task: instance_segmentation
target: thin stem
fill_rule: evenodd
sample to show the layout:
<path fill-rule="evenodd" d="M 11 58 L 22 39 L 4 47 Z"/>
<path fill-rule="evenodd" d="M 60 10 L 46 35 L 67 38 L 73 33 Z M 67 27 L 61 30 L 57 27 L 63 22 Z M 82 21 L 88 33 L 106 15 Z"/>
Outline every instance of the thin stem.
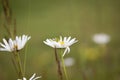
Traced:
<path fill-rule="evenodd" d="M 20 73 L 23 78 L 23 74 L 22 65 L 19 53 L 17 54 L 18 56 L 18 61 L 20 69 Z"/>
<path fill-rule="evenodd" d="M 9 4 L 9 0 L 2 0 L 3 11 L 4 11 L 6 21 L 8 25 L 11 24 L 11 23 L 12 18 L 11 20 L 12 16 L 11 12 L 12 14 Z"/>
<path fill-rule="evenodd" d="M 27 52 L 27 47 L 26 45 L 24 57 L 24 62 L 23 67 L 24 65 L 24 69 L 23 72 L 24 70 L 24 75 L 25 77 L 26 69 L 26 64 Z"/>
<path fill-rule="evenodd" d="M 63 56 L 61 56 L 62 64 L 64 72 L 66 79 L 67 80 L 69 80 L 68 77 L 65 65 L 64 61 Z"/>
<path fill-rule="evenodd" d="M 18 72 L 18 68 L 14 57 L 13 56 L 15 55 L 12 55 L 11 58 L 13 65 L 17 74 L 19 75 Z"/>
<path fill-rule="evenodd" d="M 9 5 L 9 0 L 0 0 L 2 1 L 2 5 L 5 18 L 5 22 L 4 25 L 3 25 L 6 30 L 9 36 L 10 35 L 12 37 L 13 37 L 12 30 L 11 32 L 12 20 L 12 13 L 11 9 Z"/>
<path fill-rule="evenodd" d="M 58 73 L 60 77 L 60 80 L 63 80 L 61 68 L 60 61 L 59 61 L 56 48 L 55 49 L 55 57 L 58 67 Z"/>
<path fill-rule="evenodd" d="M 18 74 L 19 78 L 23 78 L 24 75 L 23 74 L 22 65 L 19 53 L 17 52 L 15 52 L 15 56 L 17 63 L 17 64 L 19 71 L 18 73 L 19 75 Z"/>

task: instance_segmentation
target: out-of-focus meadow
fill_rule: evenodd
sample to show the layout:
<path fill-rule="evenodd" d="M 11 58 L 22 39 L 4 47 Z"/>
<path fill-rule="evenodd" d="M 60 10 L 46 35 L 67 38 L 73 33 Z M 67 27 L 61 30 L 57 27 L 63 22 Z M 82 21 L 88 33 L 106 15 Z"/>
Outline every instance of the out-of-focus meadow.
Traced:
<path fill-rule="evenodd" d="M 58 80 L 57 66 L 56 63 L 54 55 L 54 49 L 44 44 L 43 41 L 47 39 L 48 38 L 52 38 L 62 36 L 71 36 L 77 38 L 78 42 L 71 46 L 71 50 L 69 54 L 66 54 L 64 58 L 71 58 L 75 60 L 71 63 L 74 65 L 66 66 L 67 70 L 70 80 L 120 80 L 120 35 L 119 37 L 120 29 L 120 1 L 118 0 L 9 0 L 11 9 L 12 11 L 12 17 L 16 19 L 17 29 L 17 35 L 19 35 L 26 34 L 31 36 L 31 38 L 26 47 L 27 51 L 26 76 L 29 77 L 34 73 L 37 73 L 38 77 L 40 75 L 43 77 L 39 80 Z M 16 80 L 17 78 L 13 65 L 11 61 L 11 57 L 9 52 L 0 52 L 0 80 Z M 104 33 L 110 36 L 110 41 L 106 44 L 98 44 L 93 41 L 93 36 L 99 33 Z M 2 42 L 2 39 L 6 36 L 6 32 L 3 26 L 3 9 L 1 3 L 0 4 L 0 42 Z M 24 54 L 25 49 L 21 50 Z M 22 57 L 22 52 L 21 55 Z"/>

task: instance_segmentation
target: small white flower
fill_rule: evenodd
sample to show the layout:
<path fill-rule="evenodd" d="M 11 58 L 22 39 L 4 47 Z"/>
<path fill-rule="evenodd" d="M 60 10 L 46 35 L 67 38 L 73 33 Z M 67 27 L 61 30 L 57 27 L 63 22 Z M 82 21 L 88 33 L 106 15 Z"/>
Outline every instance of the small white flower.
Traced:
<path fill-rule="evenodd" d="M 64 60 L 65 66 L 69 67 L 70 66 L 74 65 L 75 61 L 73 58 L 69 57 L 70 58 L 65 58 Z"/>
<path fill-rule="evenodd" d="M 40 78 L 41 78 L 41 76 L 37 77 L 34 76 L 37 74 L 34 73 L 30 78 L 29 80 L 36 80 Z M 19 80 L 27 80 L 24 76 L 23 79 L 16 79 Z"/>
<path fill-rule="evenodd" d="M 45 44 L 54 48 L 65 48 L 65 50 L 63 54 L 63 56 L 67 53 L 71 52 L 70 51 L 69 45 L 70 46 L 78 41 L 77 39 L 76 41 L 76 38 L 71 39 L 71 37 L 66 38 L 68 37 L 64 37 L 63 40 L 61 36 L 60 35 L 60 39 L 55 38 L 53 39 L 46 39 L 46 41 L 43 41 Z"/>
<path fill-rule="evenodd" d="M 3 39 L 4 44 L 0 43 L 0 47 L 1 45 L 0 50 L 1 51 L 9 51 L 7 52 L 17 51 L 21 50 L 25 45 L 27 41 L 31 38 L 29 35 L 29 37 L 26 35 L 21 36 L 23 37 L 19 36 L 20 37 L 16 36 L 15 40 L 12 40 L 10 37 L 8 41 L 5 39 Z"/>
<path fill-rule="evenodd" d="M 93 41 L 98 44 L 107 44 L 110 40 L 110 36 L 106 34 L 102 33 L 98 34 L 95 34 L 93 37 Z"/>

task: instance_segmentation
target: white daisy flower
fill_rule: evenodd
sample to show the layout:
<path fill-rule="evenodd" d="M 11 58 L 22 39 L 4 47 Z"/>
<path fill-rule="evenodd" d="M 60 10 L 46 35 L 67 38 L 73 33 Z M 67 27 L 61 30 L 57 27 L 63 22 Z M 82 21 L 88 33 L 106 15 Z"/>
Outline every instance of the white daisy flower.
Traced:
<path fill-rule="evenodd" d="M 0 47 L 1 45 L 0 50 L 1 51 L 8 51 L 9 52 L 18 51 L 22 49 L 30 38 L 31 38 L 29 35 L 29 37 L 26 35 L 21 36 L 23 37 L 19 36 L 20 37 L 16 36 L 15 40 L 12 40 L 11 37 L 8 41 L 5 39 L 3 39 L 4 44 L 0 43 Z"/>
<path fill-rule="evenodd" d="M 98 34 L 95 34 L 93 37 L 93 41 L 98 44 L 107 44 L 110 40 L 110 36 L 106 34 L 102 33 Z"/>
<path fill-rule="evenodd" d="M 30 78 L 29 80 L 36 80 L 40 78 L 41 78 L 41 76 L 37 77 L 34 76 L 37 74 L 34 73 Z M 27 80 L 24 76 L 23 79 L 16 79 L 19 80 Z"/>
<path fill-rule="evenodd" d="M 69 45 L 70 46 L 78 41 L 77 39 L 76 41 L 76 38 L 71 39 L 71 37 L 66 38 L 68 37 L 64 37 L 63 40 L 61 36 L 60 35 L 60 39 L 55 38 L 53 39 L 46 39 L 46 41 L 43 41 L 45 44 L 54 48 L 65 48 L 65 50 L 63 54 L 63 56 L 67 53 L 71 52 L 70 51 Z"/>

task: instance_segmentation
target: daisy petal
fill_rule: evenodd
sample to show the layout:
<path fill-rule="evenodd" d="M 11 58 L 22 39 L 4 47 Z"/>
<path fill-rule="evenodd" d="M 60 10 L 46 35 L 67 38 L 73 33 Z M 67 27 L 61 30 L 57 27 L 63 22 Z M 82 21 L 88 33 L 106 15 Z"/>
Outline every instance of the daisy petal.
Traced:
<path fill-rule="evenodd" d="M 33 80 L 36 74 L 34 73 L 30 79 L 28 80 Z"/>

